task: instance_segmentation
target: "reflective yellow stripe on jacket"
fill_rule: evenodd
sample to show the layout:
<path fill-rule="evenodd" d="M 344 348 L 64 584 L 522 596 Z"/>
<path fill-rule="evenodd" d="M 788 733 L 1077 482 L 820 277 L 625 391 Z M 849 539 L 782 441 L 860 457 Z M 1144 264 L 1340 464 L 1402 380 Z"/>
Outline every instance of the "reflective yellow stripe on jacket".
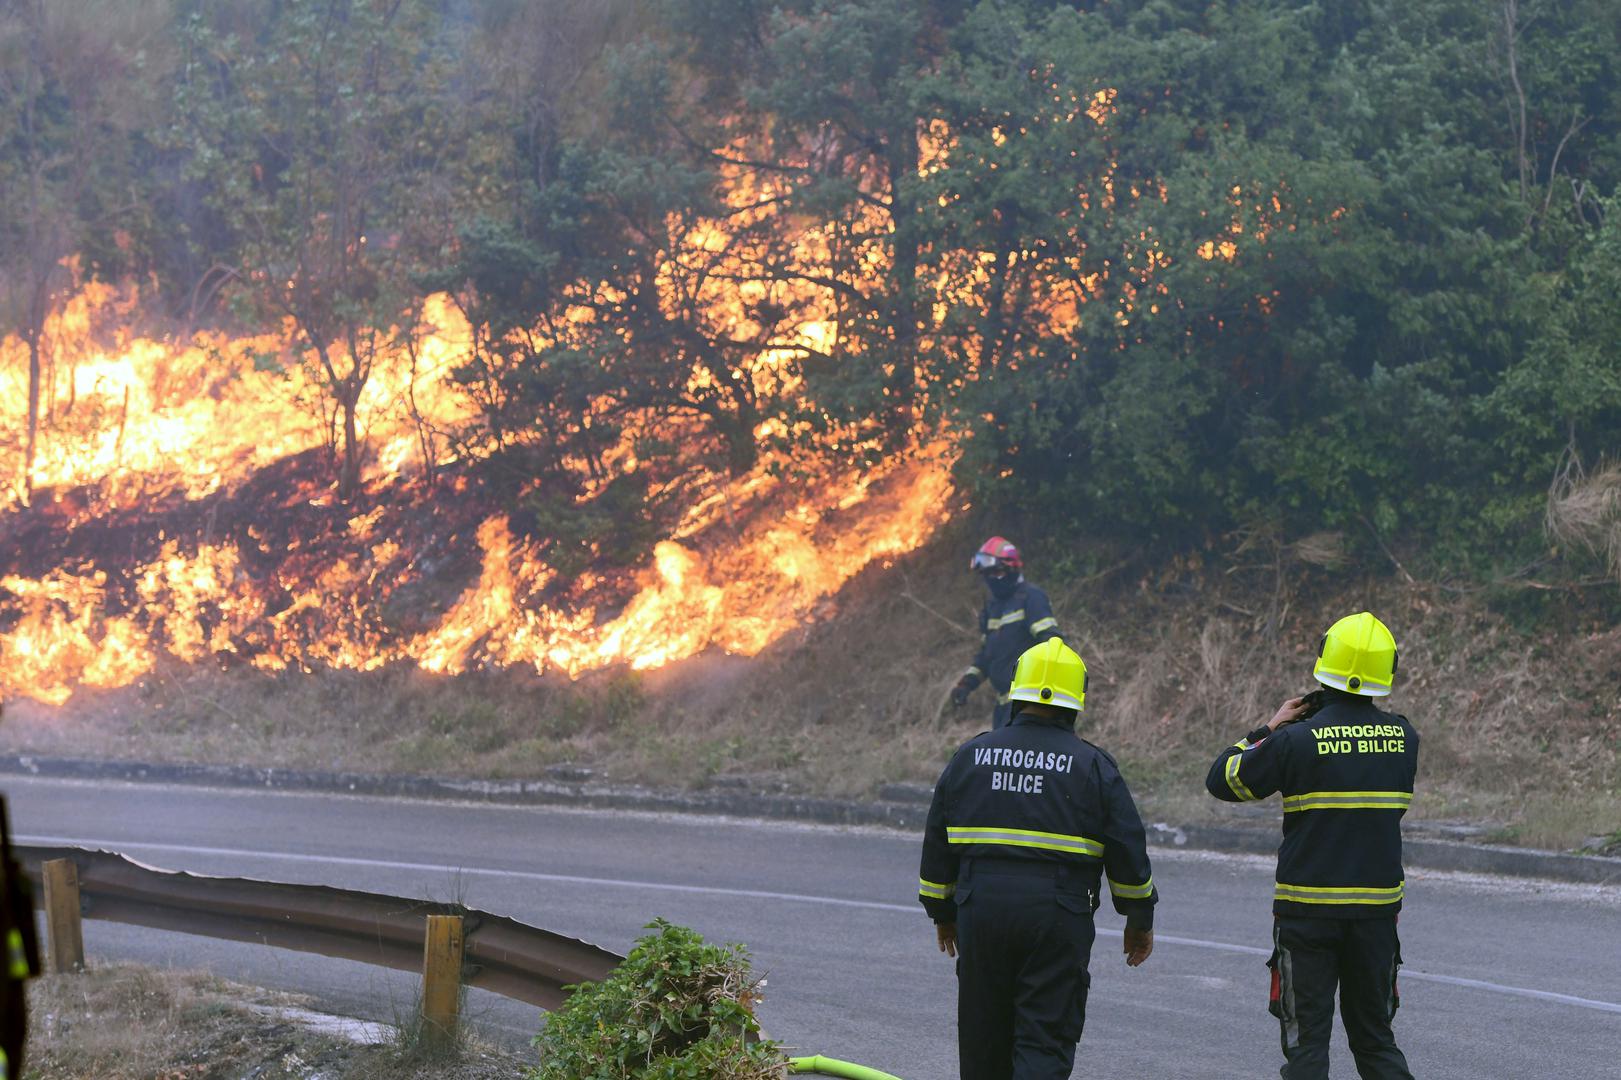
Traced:
<path fill-rule="evenodd" d="M 1147 899 L 1153 895 L 1154 887 L 1152 878 L 1140 885 L 1131 885 L 1119 883 L 1106 875 L 1111 895 L 1124 899 Z"/>
<path fill-rule="evenodd" d="M 1277 882 L 1275 888 L 1275 899 L 1297 903 L 1327 905 L 1351 904 L 1364 905 L 1380 905 L 1396 903 L 1403 899 L 1405 882 L 1390 888 L 1358 887 L 1329 887 L 1303 886 Z"/>
<path fill-rule="evenodd" d="M 1104 847 L 1102 843 L 1088 837 L 1019 829 L 988 827 L 968 827 L 948 826 L 948 843 L 953 844 L 988 844 L 1004 846 L 1032 848 L 1102 858 Z"/>
<path fill-rule="evenodd" d="M 1285 813 L 1291 812 L 1326 809 L 1408 809 L 1414 793 L 1402 791 L 1330 791 L 1305 793 L 1285 796 L 1283 800 Z"/>
<path fill-rule="evenodd" d="M 1011 625 L 1024 620 L 1026 611 L 1022 608 L 995 618 L 988 619 L 986 625 L 988 631 L 994 631 L 1002 627 Z"/>
<path fill-rule="evenodd" d="M 1057 624 L 1056 618 L 1050 616 L 1034 621 L 1028 629 L 1032 635 L 1039 634 L 1049 629 L 1056 628 Z"/>
<path fill-rule="evenodd" d="M 14 927 L 8 932 L 6 943 L 9 976 L 14 980 L 24 980 L 30 977 L 25 944 L 21 931 Z"/>
<path fill-rule="evenodd" d="M 954 895 L 956 887 L 954 883 L 935 883 L 920 878 L 920 896 L 940 900 L 947 899 Z"/>
<path fill-rule="evenodd" d="M 1256 746 L 1246 739 L 1234 744 L 1240 753 L 1229 756 L 1225 766 L 1225 778 L 1230 789 L 1240 801 L 1257 801 L 1257 796 L 1240 780 L 1239 773 L 1243 752 Z"/>

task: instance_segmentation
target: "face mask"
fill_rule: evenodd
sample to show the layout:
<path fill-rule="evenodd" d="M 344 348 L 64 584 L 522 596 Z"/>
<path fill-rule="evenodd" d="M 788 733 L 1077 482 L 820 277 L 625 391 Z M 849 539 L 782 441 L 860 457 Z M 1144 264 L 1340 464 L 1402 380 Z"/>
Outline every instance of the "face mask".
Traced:
<path fill-rule="evenodd" d="M 1008 574 L 1000 577 L 986 577 L 986 583 L 993 597 L 999 600 L 1004 600 L 1011 596 L 1017 586 L 1019 580 L 1017 576 L 1012 574 Z"/>

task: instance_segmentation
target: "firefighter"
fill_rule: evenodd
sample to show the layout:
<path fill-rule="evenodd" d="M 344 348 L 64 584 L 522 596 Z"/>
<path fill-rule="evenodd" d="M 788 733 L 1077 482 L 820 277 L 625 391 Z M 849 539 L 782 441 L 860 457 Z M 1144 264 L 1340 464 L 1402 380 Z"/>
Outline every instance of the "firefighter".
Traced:
<path fill-rule="evenodd" d="M 1015 712 L 1007 726 L 977 735 L 958 749 L 937 783 L 927 821 L 920 870 L 920 900 L 935 923 L 940 950 L 957 958 L 959 1055 L 962 1080 L 1067 1080 L 1085 1021 L 1089 962 L 1101 882 L 1106 879 L 1114 906 L 1127 919 L 1123 945 L 1128 966 L 1139 966 L 1153 951 L 1152 920 L 1157 897 L 1139 814 L 1112 757 L 1077 736 L 1074 727 L 1086 693 L 1086 664 L 1061 640 L 1053 637 L 1020 656 L 1010 690 Z"/>
<path fill-rule="evenodd" d="M 0 795 L 0 940 L 4 940 L 4 955 L 0 959 L 0 1080 L 18 1080 L 22 1075 L 24 1059 L 23 1054 L 27 1027 L 25 981 L 39 974 L 40 964 L 30 887 L 12 853 L 9 825 L 4 798 Z"/>
<path fill-rule="evenodd" d="M 24 1043 L 27 1029 L 25 981 L 39 974 L 39 958 L 29 886 L 11 852 L 9 828 L 4 800 L 0 796 L 0 936 L 5 942 L 4 967 L 0 971 L 0 1080 L 15 1080 L 22 1076 Z"/>
<path fill-rule="evenodd" d="M 1270 1010 L 1280 1021 L 1285 1080 L 1313 1080 L 1329 1076 L 1329 1047 L 1336 989 L 1349 1045 L 1363 1080 L 1411 1080 L 1412 1075 L 1390 1027 L 1398 1004 L 1397 975 L 1401 960 L 1396 924 L 1404 893 L 1400 824 L 1413 796 L 1419 736 L 1407 718 L 1380 710 L 1374 700 L 1390 694 L 1397 665 L 1397 645 L 1388 627 L 1366 610 L 1336 621 L 1323 638 L 1313 672 L 1322 689 L 1284 702 L 1272 719 L 1220 754 L 1207 776 L 1207 789 L 1220 800 L 1249 803 L 1282 792 L 1283 834 L 1276 870 Z"/>
<path fill-rule="evenodd" d="M 987 678 L 997 694 L 992 729 L 1007 725 L 1011 715 L 1009 691 L 1018 658 L 1033 645 L 1059 636 L 1058 626 L 1045 592 L 1025 581 L 1022 572 L 1022 560 L 1016 546 L 1000 536 L 992 536 L 978 550 L 971 559 L 971 569 L 980 574 L 990 594 L 978 618 L 982 644 L 971 665 L 955 685 L 950 696 L 955 706 L 964 706 L 973 690 Z"/>

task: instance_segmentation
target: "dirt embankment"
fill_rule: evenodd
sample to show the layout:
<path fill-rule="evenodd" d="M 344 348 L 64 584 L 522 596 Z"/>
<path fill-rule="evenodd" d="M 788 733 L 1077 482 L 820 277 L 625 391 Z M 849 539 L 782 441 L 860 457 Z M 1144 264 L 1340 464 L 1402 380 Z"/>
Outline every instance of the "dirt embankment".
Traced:
<path fill-rule="evenodd" d="M 602 778 L 684 788 L 720 784 L 855 797 L 869 796 L 887 781 L 931 782 L 952 748 L 987 724 L 991 698 L 983 687 L 965 710 L 952 709 L 947 692 L 974 652 L 980 586 L 962 567 L 963 536 L 946 535 L 918 553 L 860 574 L 800 629 L 753 660 L 712 654 L 649 673 L 605 672 L 574 683 L 508 669 L 443 678 L 402 666 L 373 672 L 257 673 L 160 668 L 136 688 L 79 694 L 62 708 L 17 702 L 0 728 L 0 751 L 488 777 L 539 776 L 561 765 Z M 1314 648 L 1325 627 L 1341 614 L 1371 608 L 1393 628 L 1402 649 L 1398 688 L 1389 706 L 1411 717 L 1424 737 L 1416 818 L 1467 824 L 1482 838 L 1561 848 L 1615 844 L 1621 835 L 1621 591 L 1612 586 L 1544 590 L 1522 583 L 1470 590 L 1411 581 L 1382 563 L 1357 566 L 1327 537 L 1287 545 L 1252 539 L 1231 551 L 1148 567 L 1141 559 L 1035 552 L 1028 576 L 1050 592 L 1064 635 L 1085 656 L 1093 676 L 1081 732 L 1115 754 L 1148 813 L 1162 820 L 1201 821 L 1244 814 L 1203 794 L 1202 775 L 1218 749 L 1270 715 L 1278 702 L 1309 687 Z"/>

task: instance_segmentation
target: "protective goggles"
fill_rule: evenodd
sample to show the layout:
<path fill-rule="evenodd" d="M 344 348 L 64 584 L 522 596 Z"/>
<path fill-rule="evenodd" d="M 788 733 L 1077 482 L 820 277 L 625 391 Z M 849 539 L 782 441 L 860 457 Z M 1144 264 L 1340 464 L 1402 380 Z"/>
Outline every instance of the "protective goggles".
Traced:
<path fill-rule="evenodd" d="M 997 557 L 984 552 L 976 552 L 973 556 L 971 562 L 971 569 L 981 572 L 1006 567 Z"/>

